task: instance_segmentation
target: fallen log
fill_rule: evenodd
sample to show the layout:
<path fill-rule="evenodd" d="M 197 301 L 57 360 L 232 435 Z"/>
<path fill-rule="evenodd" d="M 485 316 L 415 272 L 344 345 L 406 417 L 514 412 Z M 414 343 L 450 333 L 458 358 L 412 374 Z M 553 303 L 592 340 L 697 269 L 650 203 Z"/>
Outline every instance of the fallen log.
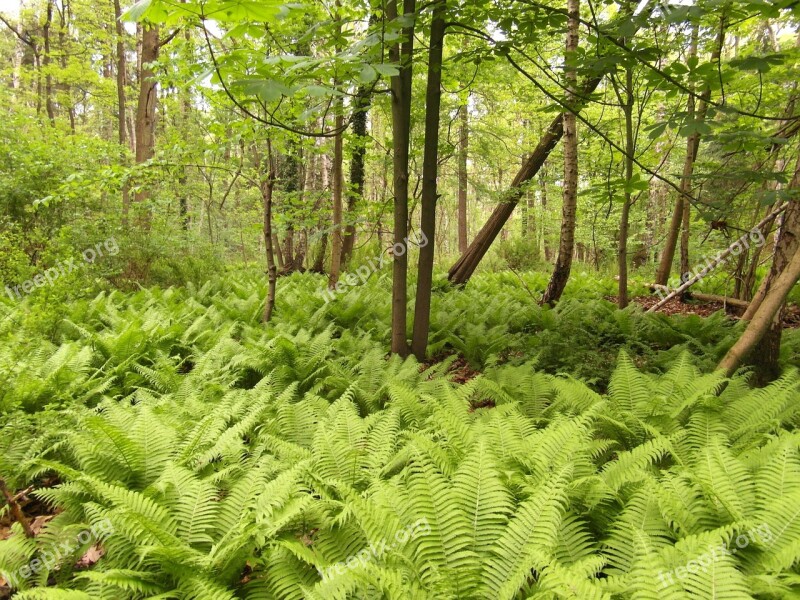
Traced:
<path fill-rule="evenodd" d="M 746 309 L 749 305 L 748 301 L 743 300 L 721 295 L 691 292 L 690 294 L 692 298 L 703 301 L 710 302 L 717 302 L 739 308 Z"/>
<path fill-rule="evenodd" d="M 706 302 L 716 302 L 732 306 L 738 308 L 746 309 L 749 305 L 748 301 L 721 295 L 695 292 L 688 292 L 691 299 L 695 299 Z M 670 291 L 669 290 L 668 286 L 653 283 L 645 284 L 651 291 L 660 290 L 666 292 Z"/>

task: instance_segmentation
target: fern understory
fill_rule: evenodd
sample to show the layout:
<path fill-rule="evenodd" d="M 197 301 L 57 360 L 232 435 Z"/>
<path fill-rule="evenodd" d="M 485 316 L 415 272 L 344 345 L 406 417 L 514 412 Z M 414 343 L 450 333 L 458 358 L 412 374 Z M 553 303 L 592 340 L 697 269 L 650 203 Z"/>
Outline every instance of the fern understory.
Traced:
<path fill-rule="evenodd" d="M 750 389 L 745 371 L 728 381 L 710 370 L 742 330 L 720 313 L 708 319 L 643 314 L 635 307 L 622 311 L 599 299 L 614 282 L 598 283 L 577 277 L 555 310 L 538 307 L 513 273 L 477 277 L 466 290 L 437 293 L 432 312 L 431 354 L 444 358 L 430 367 L 388 356 L 388 280 L 382 276 L 324 303 L 321 277 L 295 275 L 281 280 L 274 324 L 260 324 L 265 285 L 257 275 L 242 275 L 192 288 L 105 294 L 64 307 L 57 323 L 41 326 L 22 308 L 0 307 L 0 412 L 0 472 L 13 489 L 36 485 L 33 495 L 55 515 L 34 539 L 26 538 L 19 523 L 0 545 L 0 573 L 15 574 L 54 547 L 67 543 L 72 550 L 20 582 L 14 598 L 192 599 L 481 598 L 759 599 L 800 598 L 800 377 L 796 370 L 800 345 L 796 332 L 787 332 L 783 348 L 784 376 L 765 389 Z M 95 564 L 81 568 L 79 560 L 96 541 L 76 542 L 89 528 L 109 528 Z M 465 383 L 456 383 L 449 369 L 459 355 L 479 374 Z M 524 275 L 529 289 L 544 287 L 538 274 Z"/>

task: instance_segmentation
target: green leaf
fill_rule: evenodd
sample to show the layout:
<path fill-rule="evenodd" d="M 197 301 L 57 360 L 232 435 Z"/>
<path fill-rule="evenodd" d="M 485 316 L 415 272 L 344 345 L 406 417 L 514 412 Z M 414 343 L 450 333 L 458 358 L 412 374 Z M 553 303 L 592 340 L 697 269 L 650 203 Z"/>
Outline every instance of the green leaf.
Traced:
<path fill-rule="evenodd" d="M 120 19 L 123 21 L 135 22 L 140 20 L 148 10 L 152 4 L 152 0 L 140 0 L 121 15 Z"/>
<path fill-rule="evenodd" d="M 370 65 L 364 65 L 359 74 L 359 81 L 363 83 L 369 83 L 375 80 L 378 76 L 377 70 Z"/>
<path fill-rule="evenodd" d="M 382 63 L 372 65 L 375 70 L 379 73 L 384 76 L 389 77 L 397 76 L 399 74 L 399 70 L 396 65 Z"/>

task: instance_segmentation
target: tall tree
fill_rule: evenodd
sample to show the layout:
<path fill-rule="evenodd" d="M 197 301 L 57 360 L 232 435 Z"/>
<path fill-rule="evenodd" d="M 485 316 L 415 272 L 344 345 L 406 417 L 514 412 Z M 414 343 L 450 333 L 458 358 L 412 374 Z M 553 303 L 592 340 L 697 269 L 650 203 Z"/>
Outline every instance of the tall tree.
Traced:
<path fill-rule="evenodd" d="M 469 95 L 467 99 L 459 108 L 459 135 L 458 158 L 458 245 L 460 254 L 466 252 L 468 245 L 468 216 L 467 212 L 468 200 L 468 158 L 469 136 Z"/>
<path fill-rule="evenodd" d="M 142 29 L 140 54 L 139 93 L 135 121 L 135 159 L 137 164 L 142 164 L 152 159 L 155 154 L 155 131 L 156 109 L 158 100 L 157 91 L 157 82 L 154 69 L 154 63 L 158 60 L 160 47 L 159 38 L 159 28 L 152 24 L 143 24 Z M 139 185 L 133 199 L 143 213 L 139 217 L 144 229 L 149 228 L 150 220 L 150 207 L 141 206 L 150 199 L 150 193 L 145 186 Z"/>
<path fill-rule="evenodd" d="M 368 114 L 371 103 L 372 87 L 363 84 L 358 89 L 353 102 L 352 127 L 353 137 L 350 164 L 350 185 L 347 194 L 347 214 L 342 245 L 341 262 L 342 268 L 346 268 L 354 249 L 356 232 L 355 221 L 358 204 L 363 199 L 366 169 L 367 131 Z"/>
<path fill-rule="evenodd" d="M 272 207 L 274 189 L 276 177 L 276 169 L 271 140 L 267 137 L 267 155 L 265 165 L 258 152 L 256 144 L 256 164 L 260 179 L 260 188 L 263 205 L 263 233 L 266 253 L 268 276 L 268 290 L 263 317 L 263 322 L 268 323 L 271 319 L 275 304 L 278 267 L 276 263 L 274 241 L 272 217 L 273 216 Z"/>
<path fill-rule="evenodd" d="M 408 238 L 409 156 L 411 117 L 414 32 L 414 24 L 416 16 L 416 0 L 403 0 L 403 14 L 406 24 L 402 27 L 401 36 L 389 49 L 390 60 L 400 65 L 397 74 L 391 77 L 391 98 L 392 120 L 394 205 L 393 248 L 404 248 Z M 408 252 L 393 251 L 392 320 L 391 351 L 402 356 L 408 355 L 409 350 L 406 334 L 407 318 L 407 284 Z M 388 0 L 386 7 L 386 15 L 390 21 L 397 22 L 399 0 Z"/>
<path fill-rule="evenodd" d="M 656 276 L 655 284 L 666 285 L 671 271 L 678 240 L 682 228 L 686 230 L 688 235 L 690 202 L 693 176 L 701 139 L 699 128 L 705 120 L 708 105 L 711 95 L 711 86 L 706 86 L 697 103 L 694 93 L 690 91 L 687 102 L 687 114 L 693 129 L 686 141 L 686 152 L 679 190 Z M 711 57 L 711 62 L 719 61 L 724 43 L 726 20 L 724 16 L 720 20 L 720 24 Z M 681 263 L 682 275 L 688 272 L 688 236 L 683 245 L 683 254 Z M 698 27 L 696 24 L 691 34 L 690 57 L 696 58 Z"/>
<path fill-rule="evenodd" d="M 443 50 L 446 27 L 445 17 L 447 8 L 447 0 L 436 0 L 433 6 L 430 38 L 426 98 L 425 135 L 422 180 L 421 207 L 421 237 L 424 243 L 420 245 L 412 347 L 413 353 L 419 361 L 425 360 L 430 326 L 430 310 L 435 249 L 436 207 L 438 199 L 437 185 L 438 169 L 439 132 Z"/>
<path fill-rule="evenodd" d="M 628 304 L 628 248 L 629 224 L 632 201 L 632 189 L 636 143 L 634 132 L 634 114 L 635 98 L 633 86 L 633 68 L 632 64 L 627 64 L 625 70 L 625 80 L 624 87 L 617 85 L 616 78 L 613 80 L 616 93 L 621 106 L 625 121 L 625 153 L 624 163 L 625 169 L 625 187 L 620 221 L 617 260 L 618 264 L 618 307 L 623 310 Z M 622 96 L 621 87 L 625 92 L 625 97 Z"/>
<path fill-rule="evenodd" d="M 125 30 L 121 18 L 122 13 L 119 0 L 114 0 L 113 5 L 114 9 L 115 31 L 116 74 L 117 104 L 118 117 L 117 121 L 118 141 L 121 147 L 121 155 L 124 159 L 128 144 L 128 138 L 126 128 L 127 102 L 126 95 L 127 73 L 127 65 L 125 43 Z M 123 226 L 127 227 L 127 222 L 130 205 L 129 186 L 127 180 L 122 183 L 122 218 Z"/>
<path fill-rule="evenodd" d="M 580 11 L 579 0 L 567 0 L 568 19 L 565 50 L 565 75 L 568 105 L 572 109 L 563 114 L 564 148 L 564 173 L 562 219 L 560 239 L 558 254 L 552 275 L 542 299 L 543 304 L 553 304 L 559 300 L 566 286 L 570 273 L 574 249 L 574 239 L 576 224 L 578 173 L 578 153 L 577 120 L 575 115 L 578 90 L 576 62 L 579 39 Z"/>

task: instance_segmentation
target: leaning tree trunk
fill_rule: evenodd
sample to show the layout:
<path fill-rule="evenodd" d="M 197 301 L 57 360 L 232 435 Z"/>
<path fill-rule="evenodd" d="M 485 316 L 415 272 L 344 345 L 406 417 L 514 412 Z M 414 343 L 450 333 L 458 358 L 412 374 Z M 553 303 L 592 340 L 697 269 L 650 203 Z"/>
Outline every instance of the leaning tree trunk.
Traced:
<path fill-rule="evenodd" d="M 566 286 L 570 273 L 574 248 L 574 237 L 576 225 L 578 166 L 577 118 L 574 112 L 569 111 L 563 114 L 564 146 L 564 177 L 562 219 L 560 241 L 557 260 L 550 281 L 542 299 L 542 303 L 552 305 L 559 300 Z M 565 61 L 568 66 L 564 69 L 567 85 L 567 100 L 570 107 L 575 107 L 577 88 L 577 72 L 575 68 L 575 55 L 578 48 L 579 14 L 579 0 L 568 0 L 568 21 L 565 50 Z"/>
<path fill-rule="evenodd" d="M 137 164 L 142 164 L 152 159 L 155 153 L 155 122 L 157 99 L 157 84 L 152 64 L 158 59 L 159 51 L 159 32 L 158 27 L 151 25 L 145 25 L 142 29 L 139 82 L 140 88 L 135 121 L 135 159 Z M 143 184 L 134 195 L 134 201 L 143 212 L 140 221 L 144 229 L 148 229 L 150 224 L 150 208 L 141 206 L 149 200 L 150 193 Z"/>
<path fill-rule="evenodd" d="M 744 315 L 749 318 L 755 318 L 755 314 L 766 297 L 778 276 L 786 269 L 791 257 L 800 250 L 800 201 L 794 200 L 789 203 L 784 215 L 779 237 L 776 244 L 772 266 L 756 298 L 754 298 Z M 782 333 L 782 323 L 785 306 L 781 306 L 765 335 L 758 341 L 749 361 L 755 368 L 756 383 L 763 384 L 775 379 L 779 374 L 779 358 Z M 800 185 L 800 159 L 798 160 L 794 176 L 789 189 L 797 189 Z"/>
<path fill-rule="evenodd" d="M 400 64 L 399 73 L 391 78 L 391 96 L 393 151 L 394 208 L 394 220 L 393 233 L 394 249 L 407 243 L 408 233 L 409 163 L 409 153 L 411 118 L 414 30 L 413 24 L 416 10 L 416 0 L 403 0 L 404 16 L 411 20 L 409 25 L 403 28 L 402 35 L 403 41 L 394 43 L 390 49 L 390 57 L 393 62 Z M 393 252 L 392 319 L 391 352 L 405 357 L 409 351 L 406 335 L 407 313 L 407 273 L 408 259 L 407 252 Z M 386 5 L 386 16 L 393 21 L 398 18 L 397 9 L 398 0 L 390 0 Z"/>
<path fill-rule="evenodd" d="M 449 270 L 448 279 L 453 285 L 465 285 L 476 269 L 496 238 L 501 232 L 517 204 L 524 196 L 522 185 L 535 177 L 564 134 L 564 115 L 571 111 L 564 111 L 553 119 L 526 162 L 517 174 L 502 200 L 496 207 L 485 224 L 474 238 L 466 251 Z M 588 78 L 580 87 L 579 102 L 572 102 L 571 109 L 577 112 L 584 104 L 583 99 L 589 97 L 597 88 L 607 72 Z"/>
<path fill-rule="evenodd" d="M 769 330 L 785 303 L 787 296 L 800 277 L 800 249 L 796 249 L 789 263 L 770 288 L 745 331 L 717 367 L 729 376 L 733 374 L 740 364 L 752 354 Z"/>
<path fill-rule="evenodd" d="M 423 361 L 426 356 L 430 323 L 430 310 L 435 249 L 435 236 L 437 193 L 439 129 L 441 94 L 443 43 L 446 29 L 445 17 L 447 6 L 446 0 L 436 0 L 433 9 L 433 18 L 431 27 L 426 99 L 425 136 L 421 201 L 421 236 L 424 242 L 420 244 L 415 310 L 412 344 L 412 352 L 419 361 Z M 408 242 L 406 242 L 406 254 L 408 254 Z"/>

